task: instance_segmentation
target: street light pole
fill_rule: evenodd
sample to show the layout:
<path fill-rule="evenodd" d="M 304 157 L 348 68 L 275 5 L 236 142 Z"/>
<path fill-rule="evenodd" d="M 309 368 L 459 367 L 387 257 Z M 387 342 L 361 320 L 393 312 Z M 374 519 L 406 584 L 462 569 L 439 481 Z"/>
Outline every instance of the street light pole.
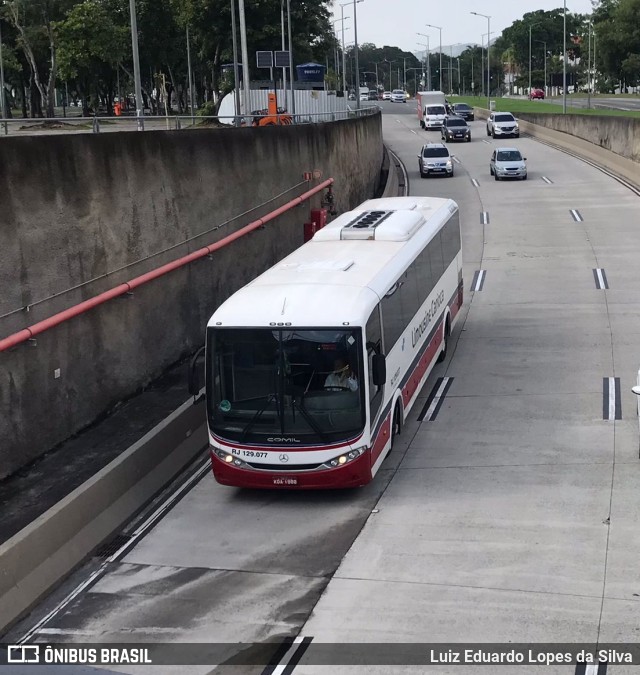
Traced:
<path fill-rule="evenodd" d="M 536 43 L 543 44 L 544 48 L 544 86 L 545 98 L 547 95 L 547 45 L 546 41 L 536 40 Z"/>
<path fill-rule="evenodd" d="M 248 55 L 247 36 L 246 30 L 245 9 L 244 0 L 239 0 L 239 16 L 241 47 L 242 68 L 243 76 L 244 106 L 243 114 L 249 114 L 251 110 L 250 91 L 250 81 Z"/>
<path fill-rule="evenodd" d="M 6 102 L 5 86 L 4 75 L 3 53 L 2 48 L 2 42 L 1 19 L 0 21 L 0 98 L 0 111 L 3 121 L 6 117 L 6 108 L 5 110 Z"/>
<path fill-rule="evenodd" d="M 442 27 L 438 27 L 430 24 L 425 24 L 426 26 L 434 28 L 439 30 L 440 41 L 439 42 L 440 46 L 439 49 L 440 53 L 439 68 L 439 90 L 442 91 Z"/>
<path fill-rule="evenodd" d="M 354 41 L 355 63 L 355 81 L 356 109 L 360 109 L 360 102 L 359 69 L 358 40 L 357 42 L 357 13 L 356 6 L 359 2 L 363 2 L 365 0 L 353 0 L 354 22 Z"/>
<path fill-rule="evenodd" d="M 290 81 L 291 101 L 291 112 L 292 118 L 295 122 L 296 107 L 295 100 L 294 84 L 293 63 L 293 53 L 292 32 L 292 28 L 290 6 L 290 0 L 287 0 L 287 18 L 288 36 Z"/>
<path fill-rule="evenodd" d="M 341 23 L 342 45 L 342 86 L 343 92 L 346 92 L 346 58 L 345 53 L 344 30 L 344 19 L 350 17 L 344 17 L 344 6 L 349 3 L 340 3 L 341 11 Z"/>
<path fill-rule="evenodd" d="M 487 109 L 490 109 L 490 98 L 491 94 L 490 91 L 490 36 L 491 32 L 490 29 L 490 16 L 475 12 L 471 12 L 471 14 L 487 18 L 488 23 L 487 42 L 487 105 Z"/>
<path fill-rule="evenodd" d="M 532 51 L 531 47 L 532 37 L 532 25 L 529 25 L 529 87 L 528 91 L 529 97 L 531 96 L 532 76 L 531 68 L 532 66 Z"/>
<path fill-rule="evenodd" d="M 139 131 L 144 131 L 144 106 L 142 96 L 139 54 L 138 45 L 138 37 L 135 0 L 130 0 L 130 20 L 132 40 L 133 63 L 134 73 L 134 83 L 136 103 L 136 109 L 137 127 Z"/>
<path fill-rule="evenodd" d="M 566 114 L 567 103 L 566 98 L 566 60 L 567 56 L 566 41 L 566 0 L 564 0 L 563 27 L 563 114 Z"/>
<path fill-rule="evenodd" d="M 234 123 L 236 126 L 240 126 L 241 105 L 240 98 L 240 80 L 238 60 L 237 39 L 236 14 L 235 0 L 231 0 L 232 39 L 233 60 L 234 74 L 234 112 L 235 116 Z"/>
<path fill-rule="evenodd" d="M 422 46 L 426 46 L 427 49 L 426 59 L 427 61 L 427 78 L 426 85 L 427 91 L 431 91 L 431 81 L 430 58 L 430 35 L 424 34 L 417 32 L 416 34 L 426 38 L 427 41 L 426 45 L 423 43 L 417 43 Z"/>
<path fill-rule="evenodd" d="M 281 0 L 281 49 L 283 52 L 286 51 L 285 27 L 285 19 L 284 0 Z M 284 107 L 288 110 L 287 103 L 287 84 L 286 67 L 282 67 L 282 84 L 284 100 Z"/>
<path fill-rule="evenodd" d="M 591 108 L 591 28 L 592 24 L 591 23 L 591 19 L 589 19 L 588 50 L 588 70 L 587 68 L 588 76 L 588 97 L 587 108 Z"/>
<path fill-rule="evenodd" d="M 194 117 L 194 100 L 193 81 L 191 60 L 189 28 L 188 24 L 186 30 L 186 34 L 188 65 L 188 72 L 189 94 L 191 115 L 192 121 L 192 126 L 195 122 Z"/>

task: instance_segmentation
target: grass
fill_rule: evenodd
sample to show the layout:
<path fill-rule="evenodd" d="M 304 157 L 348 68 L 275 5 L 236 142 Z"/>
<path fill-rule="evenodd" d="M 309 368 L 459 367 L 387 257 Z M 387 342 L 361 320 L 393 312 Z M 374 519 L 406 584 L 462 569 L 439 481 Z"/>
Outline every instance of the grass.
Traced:
<path fill-rule="evenodd" d="M 558 113 L 562 111 L 562 98 L 550 99 L 554 102 L 545 101 L 511 98 L 494 97 L 490 100 L 495 100 L 496 110 L 501 112 L 524 113 Z M 589 109 L 570 106 L 567 112 L 573 114 L 607 116 L 640 117 L 640 111 L 626 111 L 601 108 Z M 483 108 L 487 108 L 487 98 L 470 96 L 450 96 L 451 102 L 465 102 L 472 106 Z"/>

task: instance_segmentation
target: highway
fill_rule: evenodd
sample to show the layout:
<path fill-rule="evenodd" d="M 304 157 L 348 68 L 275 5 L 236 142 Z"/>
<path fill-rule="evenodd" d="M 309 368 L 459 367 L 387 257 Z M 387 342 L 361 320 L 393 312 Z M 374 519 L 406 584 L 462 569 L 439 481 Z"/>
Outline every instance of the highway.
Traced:
<path fill-rule="evenodd" d="M 209 472 L 122 557 L 107 564 L 90 586 L 65 601 L 103 562 L 95 557 L 4 638 L 8 641 L 26 636 L 41 642 L 212 642 L 245 644 L 289 637 L 313 638 L 313 643 L 578 642 L 637 642 L 640 584 L 638 421 L 633 387 L 640 364 L 640 238 L 638 234 L 639 196 L 596 168 L 529 138 L 495 140 L 486 137 L 484 121 L 471 122 L 473 142 L 451 145 L 456 159 L 454 178 L 419 178 L 416 158 L 424 141 L 439 141 L 440 133 L 420 130 L 413 103 L 382 103 L 385 142 L 407 167 L 410 194 L 454 198 L 461 210 L 466 304 L 446 360 L 435 368 L 397 443 L 372 484 L 356 491 L 311 493 L 254 492 L 218 486 Z M 308 652 L 290 672 L 299 675 L 322 673 L 489 673 L 481 666 L 316 666 Z M 521 182 L 495 182 L 489 174 L 489 156 L 497 145 L 517 146 L 527 158 L 529 179 Z M 263 673 L 262 667 L 109 667 L 121 673 Z M 439 376 L 453 379 L 436 419 L 419 423 L 417 417 Z M 575 665 L 501 668 L 500 673 L 575 673 Z M 638 672 L 633 668 L 612 664 L 609 675 Z"/>

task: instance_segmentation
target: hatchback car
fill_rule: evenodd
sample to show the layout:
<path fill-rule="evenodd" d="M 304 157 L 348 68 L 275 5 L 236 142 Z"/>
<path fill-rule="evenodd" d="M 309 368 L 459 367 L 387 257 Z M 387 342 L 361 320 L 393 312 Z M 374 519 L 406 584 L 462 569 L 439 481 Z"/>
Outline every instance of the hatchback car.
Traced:
<path fill-rule="evenodd" d="M 506 178 L 518 178 L 522 180 L 527 180 L 527 173 L 526 158 L 522 156 L 521 151 L 515 148 L 499 147 L 493 151 L 490 162 L 490 173 L 494 176 L 496 181 Z"/>
<path fill-rule="evenodd" d="M 544 90 L 537 88 L 533 89 L 532 89 L 529 95 L 529 100 L 543 99 L 545 98 L 545 94 Z"/>
<path fill-rule="evenodd" d="M 441 129 L 441 136 L 443 141 L 462 141 L 471 142 L 471 130 L 465 120 L 456 116 L 447 116 L 444 120 Z"/>
<path fill-rule="evenodd" d="M 474 113 L 474 109 L 466 103 L 455 103 L 452 108 L 452 113 L 468 121 L 474 121 L 475 118 Z"/>
<path fill-rule="evenodd" d="M 454 173 L 452 157 L 447 147 L 440 143 L 432 143 L 424 145 L 418 157 L 419 170 L 422 178 L 426 177 L 432 174 L 443 175 L 448 177 L 452 177 Z"/>
<path fill-rule="evenodd" d="M 487 121 L 487 136 L 507 136 L 511 135 L 517 138 L 519 137 L 519 127 L 518 122 L 512 114 L 507 112 L 491 112 Z"/>
<path fill-rule="evenodd" d="M 382 95 L 382 100 L 391 100 L 392 94 L 392 92 L 388 91 L 384 91 Z"/>

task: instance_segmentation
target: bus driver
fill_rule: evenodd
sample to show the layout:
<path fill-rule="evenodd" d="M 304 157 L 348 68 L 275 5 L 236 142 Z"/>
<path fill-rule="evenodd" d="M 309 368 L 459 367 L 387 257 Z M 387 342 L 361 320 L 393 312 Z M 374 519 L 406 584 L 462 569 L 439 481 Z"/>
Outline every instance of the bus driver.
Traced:
<path fill-rule="evenodd" d="M 357 391 L 358 387 L 357 379 L 351 370 L 349 365 L 344 358 L 339 357 L 334 360 L 334 369 L 327 377 L 325 381 L 324 388 L 330 388 L 337 387 L 353 391 Z"/>

